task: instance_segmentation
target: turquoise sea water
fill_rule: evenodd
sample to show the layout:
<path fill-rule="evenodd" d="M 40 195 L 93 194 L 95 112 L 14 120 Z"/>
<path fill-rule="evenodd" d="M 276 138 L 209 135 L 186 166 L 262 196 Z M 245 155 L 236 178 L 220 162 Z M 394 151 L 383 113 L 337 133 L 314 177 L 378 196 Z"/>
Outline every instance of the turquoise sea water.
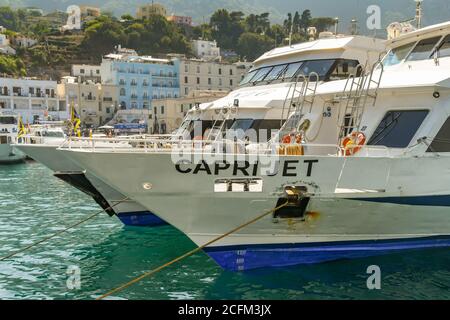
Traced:
<path fill-rule="evenodd" d="M 221 270 L 216 264 L 203 253 L 191 257 L 117 294 L 113 298 L 130 299 L 450 299 L 450 248 L 407 253 L 349 261 L 342 261 L 324 264 L 277 269 L 258 270 L 245 273 L 234 273 Z M 93 220 L 63 235 L 8 260 L 0 262 L 0 299 L 92 299 L 146 271 L 150 270 L 195 247 L 184 235 L 171 227 L 153 228 L 125 228 L 114 218 L 102 214 Z M 51 172 L 37 163 L 31 162 L 26 164 L 11 166 L 0 166 L 0 257 L 45 237 L 98 211 L 99 207 L 88 197 L 53 177 Z M 378 265 L 381 269 L 381 290 L 368 290 L 366 268 L 371 265 Z M 81 280 L 80 289 L 67 289 L 68 269 L 71 265 L 79 267 Z"/>

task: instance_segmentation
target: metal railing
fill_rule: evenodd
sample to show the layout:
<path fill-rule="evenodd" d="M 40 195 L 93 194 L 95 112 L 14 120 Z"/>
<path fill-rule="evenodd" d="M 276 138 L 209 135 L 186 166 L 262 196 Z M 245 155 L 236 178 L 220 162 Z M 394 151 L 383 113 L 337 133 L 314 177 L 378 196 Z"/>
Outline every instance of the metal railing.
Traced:
<path fill-rule="evenodd" d="M 259 155 L 298 156 L 356 157 L 385 157 L 389 158 L 406 156 L 407 152 L 393 152 L 393 149 L 382 146 L 356 146 L 344 148 L 342 146 L 333 144 L 294 144 L 272 143 L 254 143 L 242 141 L 234 141 L 225 139 L 219 140 L 188 140 L 176 135 L 143 135 L 135 136 L 115 138 L 77 138 L 73 137 L 69 138 L 62 144 L 60 148 L 65 149 L 81 149 L 85 151 L 93 151 L 139 153 L 156 153 L 187 152 L 209 154 L 214 153 L 218 154 Z M 348 150 L 353 150 L 349 154 Z"/>

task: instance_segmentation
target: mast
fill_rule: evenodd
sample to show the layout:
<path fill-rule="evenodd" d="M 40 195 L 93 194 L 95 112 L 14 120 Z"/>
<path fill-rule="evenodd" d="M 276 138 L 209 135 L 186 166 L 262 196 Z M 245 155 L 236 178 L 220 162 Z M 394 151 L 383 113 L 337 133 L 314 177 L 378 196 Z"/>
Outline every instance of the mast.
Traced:
<path fill-rule="evenodd" d="M 423 0 L 415 0 L 416 4 L 416 14 L 415 18 L 417 27 L 417 29 L 421 29 L 422 27 L 423 7 L 422 9 L 422 6 Z"/>
<path fill-rule="evenodd" d="M 355 18 L 354 17 L 351 21 L 351 27 L 350 29 L 351 35 L 357 35 L 358 33 L 358 20 Z"/>
<path fill-rule="evenodd" d="M 338 33 L 339 17 L 335 17 L 334 20 L 335 24 L 334 26 L 335 28 L 334 33 L 336 37 L 338 35 Z"/>

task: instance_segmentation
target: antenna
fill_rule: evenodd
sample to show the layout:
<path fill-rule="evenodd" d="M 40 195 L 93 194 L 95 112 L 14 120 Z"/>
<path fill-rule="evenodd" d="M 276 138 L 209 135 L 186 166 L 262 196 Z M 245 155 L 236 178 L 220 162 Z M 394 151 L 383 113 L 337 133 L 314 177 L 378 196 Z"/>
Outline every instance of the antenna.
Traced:
<path fill-rule="evenodd" d="M 292 41 L 293 29 L 293 23 L 292 21 L 289 35 L 289 47 L 293 46 L 292 45 Z"/>
<path fill-rule="evenodd" d="M 422 9 L 423 0 L 415 0 L 416 4 L 416 16 L 415 18 L 417 26 L 417 29 L 421 29 L 422 27 L 423 7 Z"/>
<path fill-rule="evenodd" d="M 351 21 L 351 35 L 357 35 L 358 33 L 358 20 L 355 18 L 354 17 Z"/>
<path fill-rule="evenodd" d="M 335 17 L 334 19 L 335 23 L 335 32 L 334 32 L 337 37 L 338 34 L 338 29 L 339 21 L 339 17 Z"/>

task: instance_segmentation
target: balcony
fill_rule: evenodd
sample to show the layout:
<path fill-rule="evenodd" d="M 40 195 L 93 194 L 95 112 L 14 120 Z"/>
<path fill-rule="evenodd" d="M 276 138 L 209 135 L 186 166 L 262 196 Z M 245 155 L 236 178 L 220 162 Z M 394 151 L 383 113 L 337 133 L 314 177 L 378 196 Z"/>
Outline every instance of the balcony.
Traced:
<path fill-rule="evenodd" d="M 122 80 L 121 80 L 120 82 L 119 80 L 119 85 L 123 85 L 121 86 L 126 85 L 126 82 Z"/>
<path fill-rule="evenodd" d="M 175 78 L 177 77 L 177 73 L 167 74 L 166 73 L 160 74 L 155 74 L 157 73 L 151 75 L 154 77 L 165 78 Z"/>
<path fill-rule="evenodd" d="M 92 96 L 87 96 L 83 98 L 85 99 L 83 100 L 88 101 L 96 101 L 96 97 Z"/>
<path fill-rule="evenodd" d="M 133 81 L 129 84 L 132 86 L 137 86 L 137 82 L 133 82 Z"/>
<path fill-rule="evenodd" d="M 132 94 L 131 97 L 131 99 L 136 99 L 139 97 L 135 94 Z"/>

